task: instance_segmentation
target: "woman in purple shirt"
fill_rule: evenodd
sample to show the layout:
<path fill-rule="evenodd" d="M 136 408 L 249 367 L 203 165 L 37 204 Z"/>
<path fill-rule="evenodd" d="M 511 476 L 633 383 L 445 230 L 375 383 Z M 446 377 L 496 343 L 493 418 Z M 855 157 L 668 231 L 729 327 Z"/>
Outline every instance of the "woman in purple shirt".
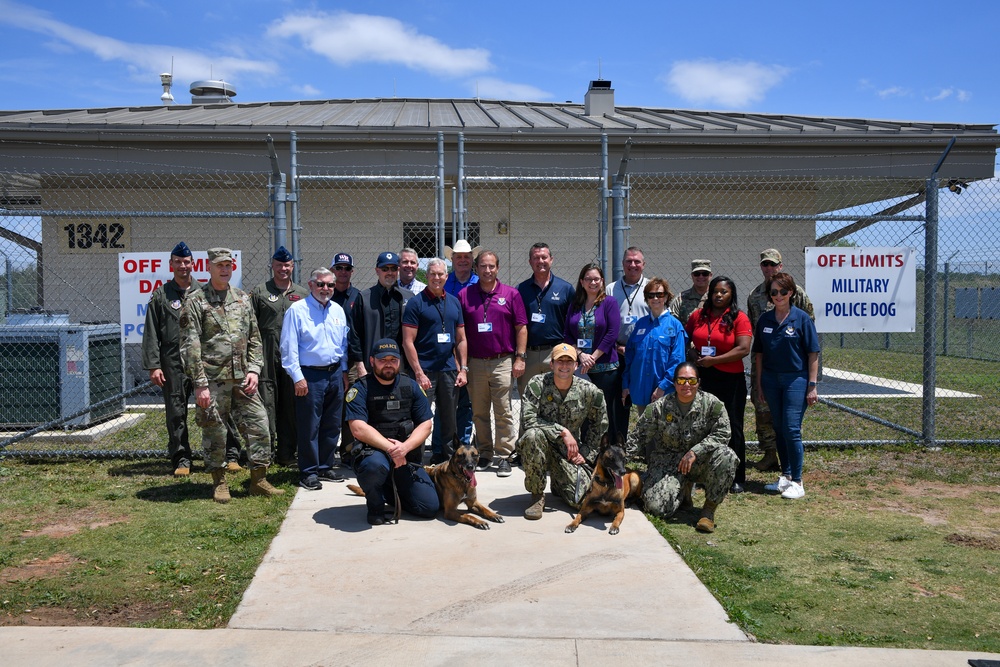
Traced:
<path fill-rule="evenodd" d="M 618 412 L 623 409 L 620 399 L 621 389 L 616 343 L 621 323 L 620 308 L 615 298 L 605 294 L 605 283 L 603 271 L 597 264 L 591 263 L 584 266 L 579 275 L 574 298 L 569 308 L 565 329 L 565 341 L 577 348 L 579 357 L 579 370 L 604 393 L 610 425 L 617 424 Z"/>

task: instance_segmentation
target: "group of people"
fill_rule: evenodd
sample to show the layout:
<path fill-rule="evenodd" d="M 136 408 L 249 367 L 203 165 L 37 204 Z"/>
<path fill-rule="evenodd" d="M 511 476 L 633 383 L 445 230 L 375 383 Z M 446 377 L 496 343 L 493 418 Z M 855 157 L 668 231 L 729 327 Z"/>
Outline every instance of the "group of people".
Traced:
<path fill-rule="evenodd" d="M 209 250 L 212 279 L 204 288 L 191 280 L 180 243 L 170 257 L 174 277 L 153 294 L 147 314 L 144 360 L 154 382 L 164 385 L 171 455 L 177 476 L 189 475 L 191 457 L 182 413 L 193 385 L 216 501 L 228 500 L 224 474 L 231 459 L 225 444 L 239 432 L 247 439 L 254 492 L 271 488 L 263 477 L 272 452 L 280 464 L 298 464 L 300 487 L 318 490 L 324 481 L 342 481 L 335 455 L 353 468 L 366 497 L 368 523 L 383 524 L 386 500 L 422 517 L 438 510 L 433 485 L 421 466 L 424 442 L 431 437 L 431 463 L 449 460 L 457 443 L 474 443 L 480 454 L 478 469 L 509 477 L 512 465 L 522 465 L 531 500 L 524 516 L 538 520 L 544 509 L 547 476 L 553 492 L 575 509 L 585 495 L 603 435 L 619 440 L 648 464 L 643 495 L 647 510 L 666 517 L 689 503 L 695 482 L 707 490 L 698 529 L 714 530 L 714 510 L 728 492 L 741 492 L 745 477 L 744 411 L 747 392 L 742 359 L 752 352 L 751 397 L 758 411 L 758 435 L 766 453 L 756 467 L 767 470 L 780 465 L 781 477 L 772 487 L 788 498 L 803 497 L 800 423 L 806 405 L 815 402 L 818 343 L 808 299 L 782 267 L 778 250 L 761 252 L 762 283 L 749 297 L 747 312 L 740 311 L 734 280 L 712 276 L 710 260 L 692 261 L 692 287 L 674 298 L 666 279 L 645 276 L 643 250 L 632 246 L 624 252 L 622 278 L 608 284 L 599 264 L 585 264 L 574 284 L 553 275 L 554 251 L 546 243 L 535 243 L 527 253 L 532 275 L 515 287 L 499 282 L 500 256 L 461 240 L 445 252 L 452 265 L 437 257 L 425 262 L 426 285 L 415 278 L 420 262 L 414 249 L 381 253 L 376 260 L 377 283 L 363 292 L 350 283 L 355 263 L 349 253 L 336 253 L 330 266 L 312 270 L 306 288 L 291 282 L 292 256 L 282 247 L 272 257 L 272 278 L 248 294 L 214 285 L 229 250 Z M 522 400 L 519 439 L 511 399 L 515 382 Z M 179 343 L 183 364 L 171 364 L 170 339 Z M 631 405 L 638 406 L 638 426 L 629 433 Z"/>

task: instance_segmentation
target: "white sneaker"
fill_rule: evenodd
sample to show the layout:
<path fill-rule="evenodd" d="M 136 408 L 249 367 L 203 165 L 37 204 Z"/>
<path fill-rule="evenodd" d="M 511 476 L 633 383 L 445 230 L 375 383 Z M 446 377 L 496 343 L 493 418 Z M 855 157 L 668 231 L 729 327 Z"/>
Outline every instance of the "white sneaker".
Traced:
<path fill-rule="evenodd" d="M 768 491 L 781 493 L 788 489 L 790 484 L 792 484 L 791 480 L 781 475 L 775 483 L 767 484 L 764 488 Z"/>
<path fill-rule="evenodd" d="M 791 480 L 788 487 L 781 493 L 781 497 L 787 499 L 802 499 L 805 495 L 804 486 Z"/>

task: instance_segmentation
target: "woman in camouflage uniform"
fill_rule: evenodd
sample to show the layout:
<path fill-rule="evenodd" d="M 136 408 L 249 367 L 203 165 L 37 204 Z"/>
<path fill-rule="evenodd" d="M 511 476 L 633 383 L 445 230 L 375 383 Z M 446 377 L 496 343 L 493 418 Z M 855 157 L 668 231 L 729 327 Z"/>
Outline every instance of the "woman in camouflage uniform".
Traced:
<path fill-rule="evenodd" d="M 679 509 L 692 508 L 691 494 L 695 482 L 705 487 L 706 498 L 696 529 L 702 532 L 714 532 L 714 512 L 726 496 L 732 484 L 739 462 L 737 455 L 729 448 L 730 424 L 724 405 L 718 398 L 706 392 L 698 392 L 698 369 L 692 362 L 683 362 L 675 369 L 673 381 L 675 391 L 648 405 L 640 417 L 636 427 L 629 435 L 627 447 L 631 453 L 641 446 L 646 450 L 648 468 L 643 478 L 643 495 L 646 511 L 664 518 L 670 517 Z"/>

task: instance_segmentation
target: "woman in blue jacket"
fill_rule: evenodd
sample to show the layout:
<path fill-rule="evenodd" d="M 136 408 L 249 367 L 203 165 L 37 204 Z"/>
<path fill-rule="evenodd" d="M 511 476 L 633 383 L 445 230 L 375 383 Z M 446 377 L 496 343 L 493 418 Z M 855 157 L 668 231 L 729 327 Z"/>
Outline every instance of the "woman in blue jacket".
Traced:
<path fill-rule="evenodd" d="M 626 346 L 622 398 L 631 397 L 632 403 L 642 411 L 645 406 L 674 391 L 673 376 L 675 368 L 686 359 L 686 334 L 680 321 L 666 309 L 673 296 L 665 279 L 653 278 L 644 286 L 644 296 L 651 314 L 642 317 L 636 324 Z"/>

